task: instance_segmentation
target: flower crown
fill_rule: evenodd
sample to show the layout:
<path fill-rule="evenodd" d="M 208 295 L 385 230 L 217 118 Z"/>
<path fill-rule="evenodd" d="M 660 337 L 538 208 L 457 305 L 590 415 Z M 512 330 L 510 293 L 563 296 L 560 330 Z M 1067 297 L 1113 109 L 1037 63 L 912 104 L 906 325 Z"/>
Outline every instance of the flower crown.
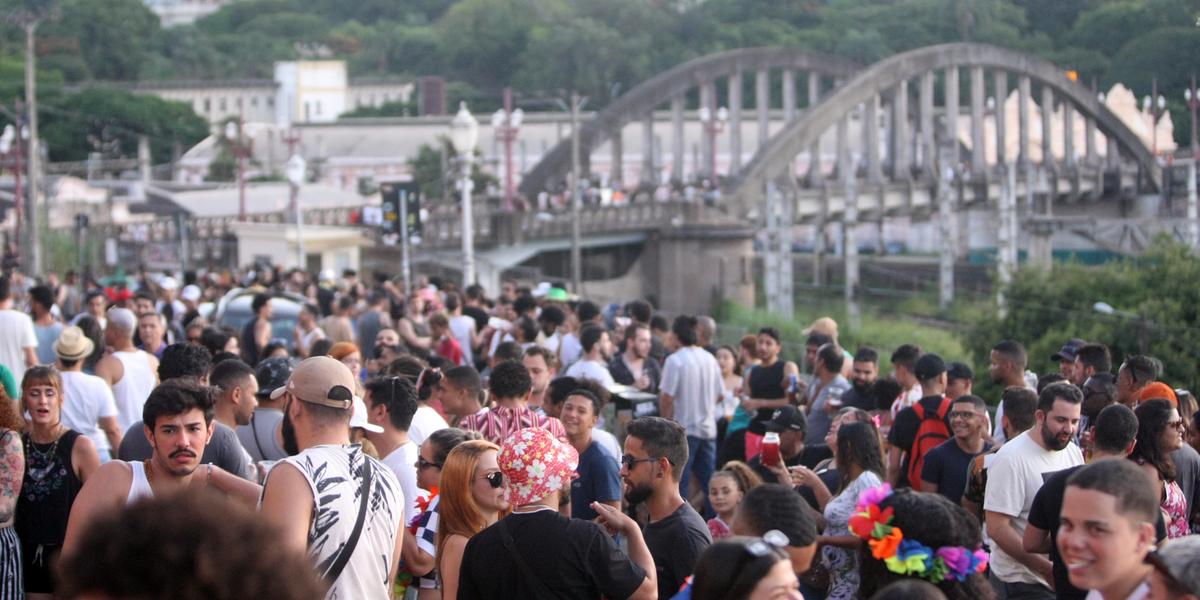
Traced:
<path fill-rule="evenodd" d="M 984 572 L 988 563 L 988 554 L 980 549 L 972 550 L 959 546 L 944 546 L 934 550 L 913 539 L 905 539 L 901 529 L 892 525 L 894 510 L 890 507 L 881 510 L 880 504 L 894 493 L 889 484 L 885 483 L 881 486 L 863 491 L 860 495 L 856 507 L 856 512 L 849 520 L 849 528 L 857 536 L 867 541 L 873 557 L 884 562 L 888 570 L 900 575 L 918 577 L 936 584 L 946 580 L 963 581 L 972 574 Z"/>

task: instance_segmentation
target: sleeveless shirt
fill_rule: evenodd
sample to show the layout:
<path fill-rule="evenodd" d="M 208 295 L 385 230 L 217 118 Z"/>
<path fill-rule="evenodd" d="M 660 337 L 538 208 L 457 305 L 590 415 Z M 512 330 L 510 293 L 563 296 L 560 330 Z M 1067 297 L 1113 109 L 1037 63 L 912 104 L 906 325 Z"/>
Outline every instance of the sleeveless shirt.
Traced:
<path fill-rule="evenodd" d="M 73 468 L 72 453 L 76 441 L 81 434 L 69 428 L 57 441 L 47 444 L 34 443 L 26 433 L 22 438 L 24 443 L 26 466 L 21 492 L 18 499 L 14 524 L 18 535 L 23 543 L 59 546 L 64 540 L 71 507 L 82 485 Z"/>
<path fill-rule="evenodd" d="M 132 461 L 128 463 L 132 470 L 133 475 L 126 501 L 127 505 L 144 498 L 148 499 L 153 498 L 154 494 L 153 490 L 150 485 L 145 470 L 145 464 L 141 461 Z"/>
<path fill-rule="evenodd" d="M 784 370 L 785 362 L 778 358 L 773 365 L 767 366 L 756 366 L 751 370 L 748 383 L 751 398 L 760 399 L 778 399 L 786 397 L 786 392 L 783 386 Z M 776 408 L 765 408 L 758 410 L 752 421 L 760 423 L 770 420 Z"/>
<path fill-rule="evenodd" d="M 325 599 L 390 600 L 391 594 L 387 581 L 394 552 L 396 536 L 402 522 L 405 503 L 398 480 L 387 465 L 363 453 L 360 444 L 345 445 L 319 445 L 282 460 L 297 469 L 305 478 L 313 495 L 313 513 L 308 534 L 308 554 L 320 577 L 333 563 L 353 530 L 359 513 L 364 473 L 370 469 L 371 475 L 368 509 L 359 539 L 345 568 L 326 594 Z"/>
<path fill-rule="evenodd" d="M 141 420 L 144 403 L 155 386 L 157 381 L 156 374 L 151 371 L 148 354 L 140 350 L 133 351 L 119 351 L 111 354 L 122 363 L 124 372 L 121 378 L 113 387 L 113 393 L 118 409 L 118 420 L 121 432 L 126 432 L 135 423 Z"/>

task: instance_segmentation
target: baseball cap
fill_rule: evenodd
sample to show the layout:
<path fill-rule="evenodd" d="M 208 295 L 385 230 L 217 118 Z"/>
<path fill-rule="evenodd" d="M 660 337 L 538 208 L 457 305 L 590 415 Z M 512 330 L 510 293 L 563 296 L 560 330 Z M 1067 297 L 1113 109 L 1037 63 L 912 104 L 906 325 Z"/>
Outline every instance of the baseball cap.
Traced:
<path fill-rule="evenodd" d="M 1149 552 L 1145 558 L 1145 562 L 1152 565 L 1160 574 L 1168 576 L 1171 581 L 1188 594 L 1200 595 L 1200 563 L 1200 536 L 1192 535 L 1168 541 L 1165 545 L 1156 550 Z"/>
<path fill-rule="evenodd" d="M 835 320 L 830 317 L 820 317 L 812 322 L 808 327 L 802 330 L 802 335 L 809 335 L 814 333 L 818 333 L 826 335 L 836 339 L 838 331 L 838 326 Z"/>
<path fill-rule="evenodd" d="M 183 300 L 191 302 L 198 302 L 202 297 L 202 292 L 200 288 L 192 283 L 183 288 L 180 295 Z"/>
<path fill-rule="evenodd" d="M 90 356 L 94 349 L 94 343 L 84 333 L 80 327 L 70 326 L 63 329 L 53 347 L 55 353 L 58 358 L 65 360 L 80 360 Z"/>
<path fill-rule="evenodd" d="M 360 397 L 354 396 L 352 404 L 353 408 L 349 425 L 352 428 L 361 428 L 367 431 L 375 433 L 383 433 L 384 429 L 380 426 L 368 422 L 367 415 L 367 408 L 365 403 Z"/>
<path fill-rule="evenodd" d="M 305 358 L 295 369 L 285 384 L 271 392 L 270 399 L 274 400 L 280 398 L 286 391 L 302 401 L 338 409 L 347 410 L 352 408 L 354 396 L 353 392 L 355 385 L 354 378 L 348 367 L 336 360 L 327 356 Z"/>
<path fill-rule="evenodd" d="M 801 431 L 806 431 L 806 419 L 803 413 L 799 411 L 796 407 L 788 405 L 776 409 L 772 415 L 771 419 L 764 424 L 765 430 L 769 432 L 782 432 L 786 430 Z"/>
<path fill-rule="evenodd" d="M 1071 362 L 1075 361 L 1077 350 L 1087 343 L 1084 340 L 1076 338 L 1069 341 L 1057 352 L 1051 356 L 1051 361 L 1056 362 L 1060 362 L 1064 360 Z"/>
<path fill-rule="evenodd" d="M 914 373 L 918 380 L 924 381 L 932 379 L 947 371 L 947 367 L 945 361 L 938 355 L 931 352 L 920 357 L 917 361 L 914 369 Z"/>
<path fill-rule="evenodd" d="M 293 362 L 290 358 L 282 357 L 274 357 L 261 361 L 257 366 L 255 375 L 260 387 L 257 396 L 264 398 L 270 397 L 273 391 L 286 385 L 294 367 Z"/>

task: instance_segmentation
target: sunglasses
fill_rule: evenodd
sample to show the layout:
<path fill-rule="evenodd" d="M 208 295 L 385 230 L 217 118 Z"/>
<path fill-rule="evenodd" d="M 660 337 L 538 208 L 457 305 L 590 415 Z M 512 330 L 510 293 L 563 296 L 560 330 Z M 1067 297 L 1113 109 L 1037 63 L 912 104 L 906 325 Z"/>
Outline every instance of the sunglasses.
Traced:
<path fill-rule="evenodd" d="M 628 454 L 624 454 L 621 458 L 621 464 L 628 469 L 633 469 L 638 463 L 649 462 L 654 462 L 665 457 L 658 457 L 638 458 Z M 668 462 L 673 466 L 676 464 L 668 458 Z"/>
<path fill-rule="evenodd" d="M 422 457 L 418 455 L 416 465 L 416 469 L 436 468 L 440 469 L 443 465 L 436 463 L 427 461 Z"/>
<path fill-rule="evenodd" d="M 498 489 L 504 486 L 505 480 L 503 473 L 499 471 L 496 471 L 480 478 L 486 479 L 489 485 L 494 489 Z"/>

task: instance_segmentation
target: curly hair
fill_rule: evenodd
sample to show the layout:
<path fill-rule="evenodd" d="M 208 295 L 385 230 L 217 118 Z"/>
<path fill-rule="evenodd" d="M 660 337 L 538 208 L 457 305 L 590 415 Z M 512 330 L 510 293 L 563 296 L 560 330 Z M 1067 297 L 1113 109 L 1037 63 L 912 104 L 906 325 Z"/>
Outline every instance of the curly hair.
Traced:
<path fill-rule="evenodd" d="M 723 476 L 733 479 L 739 491 L 744 494 L 748 492 L 753 488 L 764 483 L 762 478 L 747 464 L 741 461 L 732 460 L 726 463 L 723 468 L 714 473 L 711 477 Z"/>
<path fill-rule="evenodd" d="M 1176 467 L 1168 451 L 1162 447 L 1161 441 L 1163 432 L 1167 428 L 1171 412 L 1175 411 L 1175 407 L 1167 400 L 1155 399 L 1140 403 L 1134 411 L 1138 422 L 1137 443 L 1128 458 L 1140 464 L 1149 464 L 1155 467 L 1162 481 L 1174 481 L 1176 476 Z"/>
<path fill-rule="evenodd" d="M 25 425 L 23 419 L 17 409 L 17 402 L 9 397 L 3 386 L 0 386 L 0 432 L 7 430 L 19 432 L 23 430 Z"/>
<path fill-rule="evenodd" d="M 63 556 L 58 564 L 59 590 L 64 597 L 171 598 L 182 600 L 238 600 L 246 597 L 273 600 L 317 600 L 326 592 L 304 553 L 289 551 L 279 544 L 279 532 L 255 513 L 213 494 L 184 493 L 140 501 L 101 516 L 85 530 L 75 553 Z M 129 560 L 135 556 L 155 558 L 151 560 Z"/>
<path fill-rule="evenodd" d="M 915 540 L 933 549 L 948 546 L 959 546 L 974 550 L 982 547 L 981 524 L 963 508 L 938 494 L 916 492 L 901 488 L 880 503 L 880 509 L 892 508 L 894 515 L 892 525 L 900 529 L 906 539 Z M 866 543 L 859 548 L 860 580 L 859 597 L 868 598 L 891 583 L 908 578 L 889 570 L 883 561 L 874 558 Z M 950 600 L 992 600 L 994 593 L 984 574 L 974 573 L 961 582 L 951 579 L 936 585 Z"/>

